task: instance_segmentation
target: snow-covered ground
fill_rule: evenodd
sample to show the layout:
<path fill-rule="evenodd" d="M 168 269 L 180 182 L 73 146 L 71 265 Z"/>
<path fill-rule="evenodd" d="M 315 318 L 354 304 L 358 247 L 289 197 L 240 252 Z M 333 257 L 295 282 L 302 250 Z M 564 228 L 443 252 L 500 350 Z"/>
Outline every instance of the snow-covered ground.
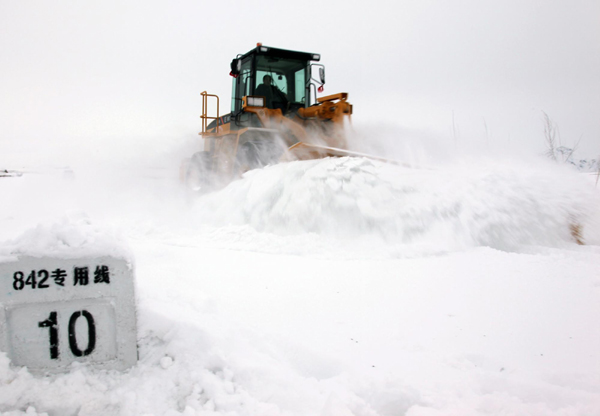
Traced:
<path fill-rule="evenodd" d="M 352 157 L 282 164 L 250 172 L 220 192 L 200 197 L 188 193 L 176 180 L 177 167 L 119 166 L 113 164 L 73 167 L 72 171 L 47 171 L 0 179 L 0 249 L 8 252 L 77 249 L 106 234 L 128 246 L 135 259 L 138 306 L 139 363 L 124 373 L 74 366 L 68 373 L 41 377 L 10 365 L 8 358 L 0 353 L 0 415 L 316 415 L 327 416 L 600 415 L 600 197 L 593 178 L 544 161 L 517 162 L 499 158 L 410 169 Z M 582 225 L 586 246 L 576 245 L 568 230 L 573 222 Z"/>

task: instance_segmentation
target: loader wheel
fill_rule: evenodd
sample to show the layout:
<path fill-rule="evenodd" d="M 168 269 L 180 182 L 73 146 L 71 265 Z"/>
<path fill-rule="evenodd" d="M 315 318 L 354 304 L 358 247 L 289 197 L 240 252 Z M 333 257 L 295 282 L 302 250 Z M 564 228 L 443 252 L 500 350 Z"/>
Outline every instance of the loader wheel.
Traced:
<path fill-rule="evenodd" d="M 253 142 L 246 142 L 239 147 L 238 152 L 236 159 L 237 164 L 239 169 L 242 173 L 250 170 L 262 167 L 265 165 L 260 157 L 258 145 Z"/>
<path fill-rule="evenodd" d="M 200 192 L 206 192 L 210 190 L 212 185 L 211 164 L 211 158 L 208 152 L 198 152 L 193 155 L 188 166 L 185 179 L 186 185 L 192 190 Z"/>
<path fill-rule="evenodd" d="M 253 169 L 262 168 L 268 165 L 277 163 L 287 147 L 282 144 L 279 140 L 274 137 L 269 137 L 271 138 L 248 141 L 239 146 L 236 158 L 236 166 L 239 172 L 242 173 Z"/>

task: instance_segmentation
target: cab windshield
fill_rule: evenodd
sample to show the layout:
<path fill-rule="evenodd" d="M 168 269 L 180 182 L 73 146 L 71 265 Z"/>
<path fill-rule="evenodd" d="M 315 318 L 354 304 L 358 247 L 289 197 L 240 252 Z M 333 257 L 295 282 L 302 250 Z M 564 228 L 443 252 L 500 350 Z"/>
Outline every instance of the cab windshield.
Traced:
<path fill-rule="evenodd" d="M 283 101 L 287 101 L 291 106 L 298 107 L 304 107 L 306 100 L 306 61 L 279 58 L 270 56 L 258 55 L 256 58 L 256 73 L 254 89 L 255 94 L 266 91 L 265 86 L 270 85 L 273 96 L 270 108 L 277 108 L 277 104 Z"/>

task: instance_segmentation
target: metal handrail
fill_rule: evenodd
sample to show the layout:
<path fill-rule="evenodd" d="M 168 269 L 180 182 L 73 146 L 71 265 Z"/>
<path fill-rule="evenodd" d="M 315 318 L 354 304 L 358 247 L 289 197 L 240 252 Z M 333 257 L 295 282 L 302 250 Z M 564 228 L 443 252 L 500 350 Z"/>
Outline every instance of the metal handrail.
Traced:
<path fill-rule="evenodd" d="M 215 133 L 219 133 L 219 96 L 212 94 L 208 94 L 206 90 L 201 93 L 202 99 L 202 113 L 200 117 L 202 120 L 202 135 L 207 133 L 208 120 L 217 120 Z M 217 113 L 216 117 L 212 117 L 207 115 L 208 109 L 208 97 L 215 97 L 217 101 Z"/>

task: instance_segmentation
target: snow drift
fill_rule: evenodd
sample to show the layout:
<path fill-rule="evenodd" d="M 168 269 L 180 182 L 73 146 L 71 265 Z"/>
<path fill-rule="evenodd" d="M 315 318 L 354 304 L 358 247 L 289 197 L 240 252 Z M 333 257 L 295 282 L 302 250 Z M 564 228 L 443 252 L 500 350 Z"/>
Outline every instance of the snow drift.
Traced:
<path fill-rule="evenodd" d="M 378 236 L 388 244 L 432 244 L 443 250 L 479 246 L 511 250 L 523 245 L 542 245 L 555 246 L 573 241 L 569 228 L 571 224 L 582 224 L 586 230 L 596 230 L 595 208 L 600 201 L 592 186 L 579 175 L 549 165 L 529 166 L 512 163 L 478 163 L 468 166 L 455 165 L 433 169 L 413 169 L 375 162 L 364 158 L 332 158 L 323 160 L 291 162 L 249 172 L 241 180 L 234 182 L 222 191 L 202 197 L 197 204 L 197 212 L 204 222 L 215 225 L 249 225 L 257 231 L 282 235 L 297 235 L 311 233 L 343 239 L 364 236 Z"/>
<path fill-rule="evenodd" d="M 16 260 L 16 256 L 71 258 L 112 256 L 117 258 L 132 259 L 133 254 L 119 231 L 111 227 L 95 225 L 85 213 L 72 211 L 54 223 L 39 224 L 35 227 L 26 231 L 17 238 L 4 242 L 0 242 L 0 261 Z"/>

